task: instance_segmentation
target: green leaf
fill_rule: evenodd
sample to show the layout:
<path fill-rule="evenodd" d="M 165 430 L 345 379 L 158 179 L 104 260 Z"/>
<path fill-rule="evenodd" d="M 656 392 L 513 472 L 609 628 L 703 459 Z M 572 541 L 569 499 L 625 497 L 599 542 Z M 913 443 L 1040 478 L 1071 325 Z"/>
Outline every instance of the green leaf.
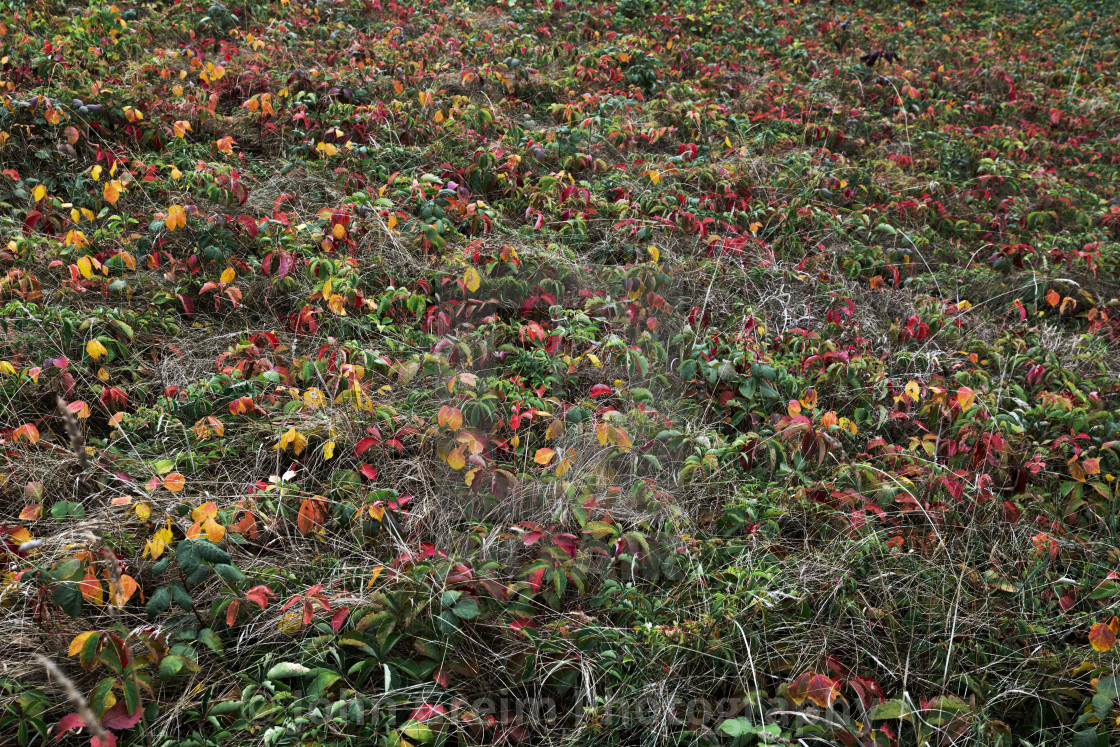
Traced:
<path fill-rule="evenodd" d="M 901 718 L 904 712 L 904 703 L 899 699 L 892 699 L 876 705 L 871 711 L 870 716 L 871 720 L 891 720 Z"/>
<path fill-rule="evenodd" d="M 1096 688 L 1097 693 L 1106 697 L 1112 700 L 1116 700 L 1120 695 L 1120 678 L 1114 676 L 1099 678 Z"/>
<path fill-rule="evenodd" d="M 54 603 L 60 607 L 69 616 L 76 619 L 81 614 L 82 604 L 82 596 L 76 583 L 70 582 L 65 582 L 58 585 L 55 589 L 53 595 Z"/>
<path fill-rule="evenodd" d="M 1088 728 L 1074 733 L 1071 743 L 1072 747 L 1097 747 L 1098 741 L 1098 735 L 1095 729 L 1091 728 Z"/>
<path fill-rule="evenodd" d="M 197 570 L 201 562 L 201 552 L 197 543 L 189 540 L 181 540 L 176 547 L 176 558 L 177 562 L 184 574 L 189 576 Z"/>
<path fill-rule="evenodd" d="M 473 619 L 478 616 L 480 611 L 477 600 L 470 598 L 463 598 L 451 609 L 455 616 L 462 620 L 468 620 Z"/>
<path fill-rule="evenodd" d="M 226 564 L 230 562 L 231 556 L 224 550 L 208 540 L 194 540 L 197 546 L 202 560 L 214 564 Z"/>
<path fill-rule="evenodd" d="M 720 725 L 719 729 L 730 736 L 736 737 L 758 733 L 755 727 L 746 717 L 739 717 L 726 720 Z"/>
<path fill-rule="evenodd" d="M 316 698 L 320 696 L 338 681 L 342 679 L 342 675 L 332 671 L 322 671 L 316 675 L 308 689 L 307 697 L 312 698 Z"/>
<path fill-rule="evenodd" d="M 224 647 L 217 633 L 212 628 L 205 628 L 199 631 L 198 640 L 209 648 L 214 652 L 220 654 L 224 653 Z"/>
<path fill-rule="evenodd" d="M 159 678 L 162 680 L 167 680 L 179 673 L 184 667 L 184 659 L 178 655 L 171 654 L 164 657 L 161 662 L 159 668 Z"/>
<path fill-rule="evenodd" d="M 150 618 L 154 618 L 157 615 L 167 610 L 171 602 L 171 590 L 166 586 L 161 586 L 154 591 L 149 598 L 145 608 Z"/>
<path fill-rule="evenodd" d="M 223 563 L 214 566 L 214 570 L 222 579 L 231 584 L 235 584 L 245 580 L 244 574 L 237 568 L 232 565 Z"/>
<path fill-rule="evenodd" d="M 182 583 L 176 582 L 170 586 L 172 597 L 176 605 L 185 610 L 189 611 L 193 609 L 194 601 L 192 597 Z"/>
<path fill-rule="evenodd" d="M 81 572 L 81 562 L 75 558 L 67 558 L 54 566 L 49 573 L 50 577 L 56 580 L 70 580 L 72 577 Z"/>
<path fill-rule="evenodd" d="M 294 662 L 281 662 L 270 668 L 266 675 L 266 679 L 274 679 L 297 676 L 301 676 L 309 673 L 312 670 L 301 664 Z"/>

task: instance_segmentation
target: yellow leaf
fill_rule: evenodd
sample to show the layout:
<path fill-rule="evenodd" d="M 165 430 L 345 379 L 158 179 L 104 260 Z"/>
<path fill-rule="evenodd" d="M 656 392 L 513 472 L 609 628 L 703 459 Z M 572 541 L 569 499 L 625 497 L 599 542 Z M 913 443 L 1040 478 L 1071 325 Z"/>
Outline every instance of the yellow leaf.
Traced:
<path fill-rule="evenodd" d="M 592 353 L 588 353 L 587 356 L 588 358 L 596 368 L 602 368 L 602 364 L 600 360 L 596 355 Z"/>
<path fill-rule="evenodd" d="M 384 566 L 378 566 L 372 571 L 370 579 L 367 585 L 367 589 L 368 588 L 372 587 L 383 570 Z"/>
<path fill-rule="evenodd" d="M 460 447 L 455 449 L 449 454 L 447 462 L 450 467 L 455 470 L 462 469 L 465 465 L 465 455 L 462 447 Z"/>
<path fill-rule="evenodd" d="M 173 166 L 171 172 L 171 178 L 176 181 L 182 177 L 182 172 L 178 168 Z"/>
<path fill-rule="evenodd" d="M 464 275 L 463 280 L 467 290 L 473 293 L 478 290 L 481 284 L 481 278 L 478 272 L 473 268 L 468 268 Z"/>
<path fill-rule="evenodd" d="M 920 396 L 920 386 L 916 381 L 912 380 L 905 385 L 905 393 L 912 401 L 918 401 Z"/>
<path fill-rule="evenodd" d="M 307 390 L 303 395 L 303 399 L 304 403 L 313 409 L 317 409 L 325 404 L 326 400 L 324 395 L 320 389 L 314 387 Z"/>
<path fill-rule="evenodd" d="M 569 471 L 572 465 L 572 461 L 570 457 L 565 456 L 561 460 L 556 469 L 555 473 L 557 477 L 562 477 L 568 471 Z"/>
<path fill-rule="evenodd" d="M 231 268 L 226 268 L 223 272 L 220 277 L 220 283 L 227 284 L 231 282 L 235 279 L 236 275 L 235 271 Z"/>
<path fill-rule="evenodd" d="M 103 167 L 100 165 L 95 165 L 91 171 L 91 176 L 95 181 L 99 181 L 103 170 Z"/>
<path fill-rule="evenodd" d="M 187 121 L 176 121 L 173 125 L 173 130 L 174 136 L 181 139 L 185 139 L 186 133 L 192 130 L 191 124 Z"/>
<path fill-rule="evenodd" d="M 84 255 L 78 259 L 76 263 L 80 273 L 85 279 L 90 279 L 92 274 L 92 266 L 90 258 Z"/>
<path fill-rule="evenodd" d="M 115 204 L 119 200 L 121 189 L 121 183 L 117 180 L 112 180 L 106 184 L 103 190 L 103 196 L 105 200 L 111 204 Z"/>
<path fill-rule="evenodd" d="M 103 344 L 96 339 L 91 339 L 86 346 L 86 353 L 94 360 L 98 360 L 107 353 L 107 350 Z"/>
<path fill-rule="evenodd" d="M 547 465 L 556 454 L 555 450 L 548 448 L 540 448 L 535 453 L 534 458 L 534 462 L 539 465 Z"/>
<path fill-rule="evenodd" d="M 150 555 L 153 559 L 157 559 L 162 555 L 167 545 L 173 540 L 173 534 L 169 528 L 164 528 L 155 532 L 152 538 L 146 543 L 144 555 Z"/>
<path fill-rule="evenodd" d="M 80 653 L 85 643 L 91 636 L 98 635 L 98 631 L 88 631 L 79 634 L 72 640 L 67 651 L 69 656 L 75 656 Z"/>
<path fill-rule="evenodd" d="M 659 262 L 659 250 L 655 245 L 650 245 L 647 250 L 654 262 Z"/>
<path fill-rule="evenodd" d="M 324 444 L 323 449 L 323 456 L 324 460 L 329 460 L 333 458 L 336 446 L 335 442 L 329 441 Z"/>
<path fill-rule="evenodd" d="M 610 425 L 606 423 L 601 423 L 596 426 L 596 436 L 601 446 L 606 446 L 609 440 L 611 440 L 611 431 L 612 429 Z"/>
<path fill-rule="evenodd" d="M 33 190 L 33 199 L 38 202 L 46 197 L 47 193 L 47 188 L 41 184 L 36 186 Z"/>
<path fill-rule="evenodd" d="M 319 142 L 316 147 L 316 149 L 322 152 L 327 156 L 333 156 L 338 153 L 338 149 L 335 145 L 323 142 Z"/>
<path fill-rule="evenodd" d="M 149 504 L 141 502 L 136 504 L 134 508 L 136 514 L 139 519 L 146 522 L 150 518 L 151 512 L 151 508 Z"/>

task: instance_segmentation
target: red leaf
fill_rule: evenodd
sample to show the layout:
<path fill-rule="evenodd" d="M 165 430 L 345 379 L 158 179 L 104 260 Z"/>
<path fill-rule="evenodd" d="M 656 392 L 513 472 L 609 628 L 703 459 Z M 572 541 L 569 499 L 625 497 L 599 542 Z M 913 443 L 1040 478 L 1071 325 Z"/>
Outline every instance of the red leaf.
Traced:
<path fill-rule="evenodd" d="M 238 215 L 236 221 L 242 225 L 253 239 L 257 238 L 258 234 L 258 226 L 252 217 L 247 215 Z"/>
<path fill-rule="evenodd" d="M 379 443 L 378 439 L 370 437 L 362 438 L 355 446 L 354 451 L 354 456 L 359 456 L 372 447 Z"/>
<path fill-rule="evenodd" d="M 363 464 L 359 471 L 363 476 L 372 481 L 377 479 L 378 470 L 374 468 L 368 464 Z"/>
<path fill-rule="evenodd" d="M 590 396 L 594 397 L 611 394 L 613 391 L 610 386 L 603 384 L 595 384 L 590 391 Z"/>
<path fill-rule="evenodd" d="M 577 550 L 577 540 L 576 535 L 565 533 L 556 535 L 552 539 L 553 543 L 565 551 L 570 557 L 574 558 Z"/>
<path fill-rule="evenodd" d="M 233 627 L 235 622 L 240 605 L 240 600 L 233 600 L 227 609 L 226 616 L 226 621 L 227 627 Z"/>
<path fill-rule="evenodd" d="M 194 304 L 192 299 L 183 294 L 177 294 L 187 317 L 194 317 Z"/>
<path fill-rule="evenodd" d="M 90 743 L 91 747 L 116 747 L 117 743 L 115 734 L 110 731 L 106 731 L 104 737 L 91 736 Z"/>
<path fill-rule="evenodd" d="M 76 713 L 72 713 L 63 717 L 55 726 L 55 740 L 59 739 L 63 734 L 73 729 L 84 727 L 87 725 L 80 715 Z"/>
<path fill-rule="evenodd" d="M 115 705 L 106 712 L 102 717 L 102 725 L 109 728 L 119 730 L 127 729 L 133 727 L 139 722 L 142 715 L 142 708 L 138 706 L 132 714 L 128 714 L 124 701 L 118 701 Z"/>
<path fill-rule="evenodd" d="M 350 611 L 350 607 L 342 607 L 336 611 L 332 617 L 331 622 L 332 630 L 336 633 L 338 633 Z"/>
<path fill-rule="evenodd" d="M 43 212 L 36 210 L 31 210 L 27 215 L 24 222 L 23 229 L 24 234 L 28 235 L 32 233 L 38 223 L 44 216 Z"/>

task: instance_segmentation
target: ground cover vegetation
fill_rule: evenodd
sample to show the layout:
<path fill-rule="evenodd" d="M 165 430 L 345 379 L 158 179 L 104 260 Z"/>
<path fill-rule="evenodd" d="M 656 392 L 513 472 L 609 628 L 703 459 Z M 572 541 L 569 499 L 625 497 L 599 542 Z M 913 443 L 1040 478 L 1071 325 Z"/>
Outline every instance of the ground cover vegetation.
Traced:
<path fill-rule="evenodd" d="M 0 626 L 0 740 L 3 744 L 282 745 L 1109 744 L 1119 731 L 1120 486 L 1120 18 L 1108 1 L 842 2 L 359 0 L 134 3 L 0 2 Z"/>

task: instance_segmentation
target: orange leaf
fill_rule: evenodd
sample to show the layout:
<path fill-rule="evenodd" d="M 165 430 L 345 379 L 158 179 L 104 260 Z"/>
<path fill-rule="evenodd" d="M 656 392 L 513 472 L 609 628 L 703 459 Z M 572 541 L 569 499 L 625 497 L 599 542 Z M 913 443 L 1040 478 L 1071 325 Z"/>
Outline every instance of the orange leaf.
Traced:
<path fill-rule="evenodd" d="M 128 601 L 138 588 L 137 582 L 130 575 L 122 574 L 120 580 L 120 584 L 111 583 L 111 604 L 119 609 L 123 608 Z"/>
<path fill-rule="evenodd" d="M 539 465 L 547 465 L 556 454 L 555 450 L 547 448 L 539 448 L 534 455 L 534 462 Z"/>
<path fill-rule="evenodd" d="M 23 508 L 19 516 L 20 520 L 32 521 L 41 518 L 42 510 L 41 504 L 32 504 Z"/>
<path fill-rule="evenodd" d="M 28 423 L 21 426 L 13 431 L 12 438 L 13 443 L 18 443 L 22 438 L 26 438 L 31 444 L 37 443 L 40 439 L 40 435 L 37 427 L 33 424 Z"/>
<path fill-rule="evenodd" d="M 966 411 L 971 408 L 975 400 L 975 393 L 971 388 L 963 386 L 957 389 L 956 397 L 962 411 Z"/>
<path fill-rule="evenodd" d="M 1093 625 L 1089 633 L 1089 640 L 1094 650 L 1101 652 L 1108 652 L 1116 645 L 1117 633 L 1109 624 L 1101 622 Z M 1113 621 L 1118 620 L 1114 616 Z"/>
<path fill-rule="evenodd" d="M 88 602 L 95 604 L 99 606 L 103 604 L 103 590 L 101 585 L 95 576 L 87 572 L 86 576 L 79 584 L 79 588 L 82 595 Z"/>
<path fill-rule="evenodd" d="M 163 487 L 172 492 L 180 492 L 185 486 L 185 480 L 184 476 L 177 472 L 172 472 L 163 479 Z"/>
<path fill-rule="evenodd" d="M 218 509 L 216 502 L 207 502 L 194 509 L 191 515 L 193 521 L 200 522 L 217 517 Z"/>
<path fill-rule="evenodd" d="M 302 535 L 306 536 L 309 532 L 323 528 L 327 519 L 326 500 L 318 495 L 304 500 L 301 505 L 297 519 L 297 526 Z"/>
<path fill-rule="evenodd" d="M 105 200 L 111 204 L 115 204 L 119 199 L 121 191 L 121 184 L 119 180 L 112 180 L 105 185 L 103 189 L 103 196 Z"/>
<path fill-rule="evenodd" d="M 438 415 L 438 424 L 442 427 L 449 427 L 453 430 L 458 430 L 462 427 L 463 421 L 462 415 L 460 410 L 456 408 L 445 405 L 440 408 Z"/>
<path fill-rule="evenodd" d="M 1051 307 L 1056 307 L 1060 302 L 1060 294 L 1055 291 L 1054 289 L 1050 289 L 1046 295 L 1046 299 L 1048 303 Z"/>

